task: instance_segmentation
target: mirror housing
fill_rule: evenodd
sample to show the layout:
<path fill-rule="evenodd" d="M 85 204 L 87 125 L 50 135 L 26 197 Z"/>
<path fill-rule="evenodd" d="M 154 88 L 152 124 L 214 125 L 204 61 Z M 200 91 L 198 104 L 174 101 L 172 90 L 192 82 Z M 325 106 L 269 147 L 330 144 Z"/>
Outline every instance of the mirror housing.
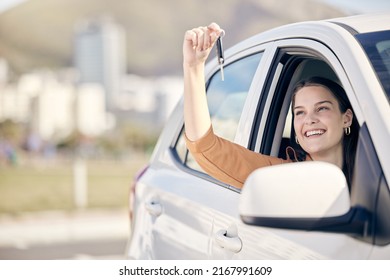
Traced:
<path fill-rule="evenodd" d="M 239 205 L 239 211 L 242 221 L 247 224 L 268 227 L 302 230 L 314 230 L 335 232 L 352 233 L 363 235 L 367 229 L 368 215 L 364 209 L 351 208 L 348 186 L 344 175 L 338 167 L 332 164 L 318 161 L 303 162 L 277 165 L 258 169 L 251 174 L 246 181 L 242 190 Z"/>

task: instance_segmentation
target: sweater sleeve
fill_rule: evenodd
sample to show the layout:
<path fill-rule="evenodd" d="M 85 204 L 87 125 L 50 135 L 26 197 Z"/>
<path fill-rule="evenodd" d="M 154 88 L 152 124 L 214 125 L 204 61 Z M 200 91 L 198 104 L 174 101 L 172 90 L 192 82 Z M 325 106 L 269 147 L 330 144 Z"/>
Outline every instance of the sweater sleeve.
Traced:
<path fill-rule="evenodd" d="M 196 141 L 191 141 L 185 136 L 187 147 L 203 170 L 211 176 L 225 183 L 229 184 L 238 188 L 242 188 L 243 184 L 250 173 L 259 168 L 279 164 L 291 162 L 290 160 L 285 160 L 275 157 L 268 156 L 257 153 L 230 141 L 222 138 L 214 134 L 212 127 L 211 127 L 203 137 Z"/>

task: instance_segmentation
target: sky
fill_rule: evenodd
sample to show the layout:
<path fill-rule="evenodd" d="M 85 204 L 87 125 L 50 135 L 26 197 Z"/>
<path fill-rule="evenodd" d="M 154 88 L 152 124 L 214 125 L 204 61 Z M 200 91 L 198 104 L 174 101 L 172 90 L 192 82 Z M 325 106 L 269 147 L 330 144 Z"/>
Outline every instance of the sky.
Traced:
<path fill-rule="evenodd" d="M 343 11 L 348 14 L 354 14 L 358 13 L 371 12 L 390 11 L 390 0 L 316 0 L 319 1 L 324 2 L 332 5 L 339 8 Z"/>
<path fill-rule="evenodd" d="M 348 14 L 353 14 L 367 12 L 375 12 L 387 10 L 390 11 L 390 0 L 311 0 L 314 1 L 319 1 L 327 3 L 338 7 Z M 0 13 L 17 5 L 28 0 L 0 0 Z"/>
<path fill-rule="evenodd" d="M 17 5 L 25 1 L 26 0 L 0 0 L 0 13 Z"/>

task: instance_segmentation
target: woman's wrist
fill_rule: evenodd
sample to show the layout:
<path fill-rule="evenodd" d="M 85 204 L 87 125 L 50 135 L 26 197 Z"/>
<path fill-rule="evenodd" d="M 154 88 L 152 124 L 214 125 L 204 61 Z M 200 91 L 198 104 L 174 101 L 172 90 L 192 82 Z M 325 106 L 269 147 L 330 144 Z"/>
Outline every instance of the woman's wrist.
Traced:
<path fill-rule="evenodd" d="M 205 70 L 204 64 L 193 64 L 195 65 L 183 63 L 183 72 L 185 77 L 190 77 L 190 76 L 199 78 L 199 76 L 203 78 L 204 74 L 204 68 Z"/>
<path fill-rule="evenodd" d="M 183 62 L 183 69 L 186 70 L 200 70 L 204 69 L 205 65 L 205 63 L 203 62 L 195 62 L 193 63 Z"/>

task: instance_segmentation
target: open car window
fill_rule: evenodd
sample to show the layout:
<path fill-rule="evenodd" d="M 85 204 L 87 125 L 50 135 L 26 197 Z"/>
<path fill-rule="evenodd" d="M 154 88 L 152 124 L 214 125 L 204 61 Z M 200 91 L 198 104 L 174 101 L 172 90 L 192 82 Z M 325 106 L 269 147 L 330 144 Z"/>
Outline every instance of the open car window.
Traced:
<path fill-rule="evenodd" d="M 248 93 L 252 83 L 253 78 L 257 69 L 263 53 L 256 53 L 240 59 L 224 67 L 224 81 L 222 81 L 220 71 L 216 72 L 210 79 L 207 84 L 207 96 L 209 109 L 214 132 L 218 135 L 229 140 L 233 141 L 235 137 L 237 128 Z M 184 128 L 175 147 L 180 160 L 185 166 L 198 171 L 203 172 L 186 148 L 184 137 Z"/>
<path fill-rule="evenodd" d="M 267 83 L 273 84 L 267 88 L 271 89 L 259 103 L 263 102 L 267 102 L 268 106 L 264 106 L 266 111 L 267 118 L 262 111 L 257 114 L 257 133 L 255 128 L 253 134 L 258 136 L 250 148 L 261 153 L 285 159 L 289 158 L 298 159 L 299 155 L 291 151 L 287 154 L 287 148 L 291 146 L 295 151 L 299 150 L 294 137 L 291 132 L 293 126 L 292 122 L 291 101 L 293 90 L 297 82 L 312 77 L 322 77 L 333 81 L 343 86 L 339 78 L 330 62 L 320 55 L 315 56 L 313 52 L 306 52 L 303 48 L 300 54 L 294 48 L 294 52 L 290 52 L 290 48 L 280 51 L 275 63 L 278 63 L 277 71 L 275 71 Z"/>

